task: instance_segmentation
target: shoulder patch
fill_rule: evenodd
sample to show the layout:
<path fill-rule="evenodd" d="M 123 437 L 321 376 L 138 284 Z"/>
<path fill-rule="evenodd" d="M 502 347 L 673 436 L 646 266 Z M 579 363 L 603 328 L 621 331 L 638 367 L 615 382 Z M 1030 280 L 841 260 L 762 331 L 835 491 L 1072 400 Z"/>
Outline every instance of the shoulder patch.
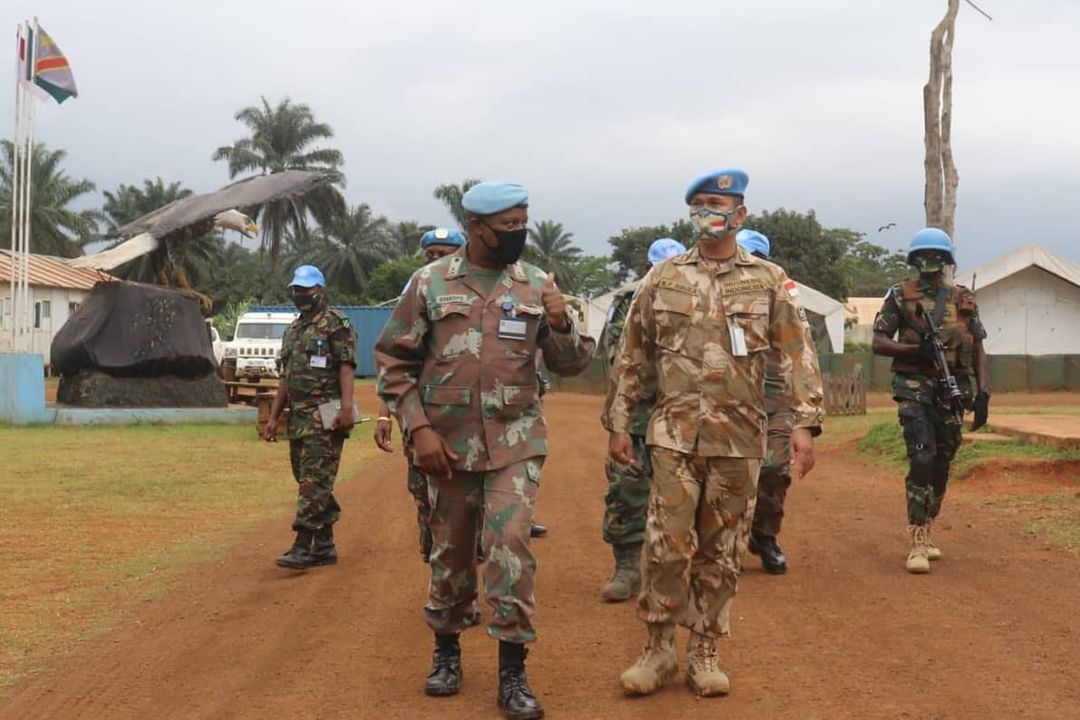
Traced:
<path fill-rule="evenodd" d="M 798 296 L 798 292 L 797 283 L 793 280 L 789 278 L 784 282 L 783 287 L 787 292 L 789 296 L 793 298 Z"/>

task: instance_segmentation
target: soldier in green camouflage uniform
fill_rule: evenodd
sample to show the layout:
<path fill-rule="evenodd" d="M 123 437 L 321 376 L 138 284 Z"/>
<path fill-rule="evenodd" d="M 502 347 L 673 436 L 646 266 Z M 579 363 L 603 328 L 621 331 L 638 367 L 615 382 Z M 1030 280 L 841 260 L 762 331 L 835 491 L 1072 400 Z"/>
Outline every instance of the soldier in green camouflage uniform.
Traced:
<path fill-rule="evenodd" d="M 793 463 L 807 471 L 814 461 L 811 428 L 821 424 L 821 379 L 814 348 L 806 343 L 806 316 L 795 299 L 794 285 L 778 266 L 757 259 L 736 244 L 735 232 L 748 214 L 742 198 L 749 178 L 742 170 L 728 169 L 706 174 L 692 183 L 685 198 L 699 233 L 697 245 L 687 253 L 653 268 L 639 286 L 620 344 L 615 372 L 618 384 L 609 419 L 612 429 L 609 452 L 622 463 L 634 459 L 629 424 L 635 408 L 654 387 L 657 396 L 646 439 L 652 453 L 653 481 L 649 503 L 638 613 L 649 633 L 640 657 L 619 679 L 625 693 L 653 693 L 676 674 L 675 626 L 680 623 L 691 630 L 687 681 L 701 697 L 728 693 L 729 679 L 720 669 L 716 639 L 730 634 L 730 613 L 754 512 L 759 465 L 765 449 L 766 417 L 763 389 L 767 351 L 778 351 L 792 368 Z"/>
<path fill-rule="evenodd" d="M 527 234 L 527 194 L 522 186 L 487 181 L 471 188 L 462 199 L 467 218 L 468 246 L 417 271 L 375 346 L 379 393 L 403 424 L 417 465 L 428 477 L 433 545 L 429 563 L 431 574 L 425 617 L 435 634 L 436 646 L 425 690 L 430 695 L 453 695 L 461 689 L 460 633 L 469 626 L 468 610 L 478 596 L 476 539 L 480 536 L 486 559 L 484 582 L 486 600 L 494 612 L 487 633 L 499 640 L 499 707 L 511 718 L 539 718 L 544 712 L 525 680 L 525 645 L 537 636 L 532 624 L 535 559 L 530 549 L 529 532 L 548 441 L 537 388 L 536 350 L 541 348 L 547 369 L 561 375 L 577 374 L 587 366 L 594 343 L 579 333 L 551 276 L 519 259 Z"/>
<path fill-rule="evenodd" d="M 650 395 L 634 410 L 629 430 L 635 452 L 636 461 L 629 464 L 619 463 L 608 454 L 605 464 L 605 472 L 608 483 L 603 524 L 603 540 L 612 546 L 615 563 L 614 572 L 602 589 L 602 598 L 608 602 L 622 602 L 637 594 L 640 588 L 640 556 L 645 530 L 645 518 L 652 476 L 651 458 L 645 438 L 655 398 Z M 616 387 L 611 371 L 622 332 L 637 284 L 622 290 L 616 294 L 609 309 L 608 318 L 600 343 L 606 362 L 604 367 L 607 374 L 607 396 L 601 420 L 606 430 L 611 431 L 608 417 Z M 651 244 L 648 252 L 650 266 L 685 252 L 685 246 L 670 238 L 660 238 Z"/>
<path fill-rule="evenodd" d="M 787 492 L 791 484 L 790 441 L 794 420 L 790 407 L 789 393 L 780 354 L 770 350 L 767 357 L 764 390 L 768 425 L 766 449 L 758 479 L 757 497 L 748 550 L 761 558 L 763 570 L 772 574 L 784 574 L 787 568 L 787 561 L 776 539 L 781 529 Z M 766 236 L 756 231 L 745 229 L 739 231 L 736 237 L 738 243 L 751 254 L 763 260 L 769 260 L 772 246 Z M 813 345 L 812 337 L 808 334 L 807 343 Z M 819 428 L 811 428 L 814 433 Z"/>
<path fill-rule="evenodd" d="M 293 546 L 277 559 L 278 566 L 305 570 L 314 565 L 334 565 L 338 558 L 333 538 L 333 526 L 340 516 L 340 507 L 333 494 L 333 490 L 343 445 L 353 424 L 353 381 L 356 364 L 356 335 L 347 316 L 326 306 L 323 274 L 314 266 L 297 267 L 289 289 L 301 315 L 289 326 L 282 340 L 280 381 L 264 434 L 266 441 L 275 441 L 278 420 L 285 405 L 289 405 L 288 432 L 292 470 L 298 486 L 297 508 L 293 528 L 297 533 Z M 335 400 L 340 401 L 340 409 L 334 417 L 332 430 L 325 429 L 317 406 Z"/>
<path fill-rule="evenodd" d="M 890 289 L 874 322 L 873 352 L 893 357 L 893 391 L 911 465 L 906 480 L 909 550 L 905 569 L 919 575 L 930 571 L 930 560 L 940 560 L 942 553 L 929 534 L 934 520 L 939 514 L 947 486 L 950 464 L 961 443 L 961 417 L 952 413 L 941 396 L 940 369 L 922 312 L 936 319 L 947 363 L 968 408 L 975 409 L 974 430 L 987 422 L 990 393 L 988 359 L 982 343 L 987 334 L 978 316 L 974 293 L 963 286 L 950 286 L 942 275 L 946 266 L 956 264 L 951 240 L 943 230 L 928 227 L 916 233 L 909 248 L 908 262 L 920 271 L 918 278 L 901 282 Z M 977 382 L 978 391 L 973 397 L 972 380 Z"/>

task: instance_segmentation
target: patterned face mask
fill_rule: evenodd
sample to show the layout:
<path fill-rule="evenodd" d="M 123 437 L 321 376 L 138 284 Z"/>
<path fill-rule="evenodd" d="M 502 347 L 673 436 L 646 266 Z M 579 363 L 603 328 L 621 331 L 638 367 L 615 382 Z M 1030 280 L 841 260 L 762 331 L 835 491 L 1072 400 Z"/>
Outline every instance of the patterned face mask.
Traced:
<path fill-rule="evenodd" d="M 293 294 L 292 298 L 295 306 L 302 312 L 309 310 L 318 305 L 322 297 L 321 293 L 314 293 L 305 295 L 297 294 Z"/>
<path fill-rule="evenodd" d="M 921 252 L 915 254 L 912 260 L 912 264 L 917 268 L 920 274 L 927 275 L 943 272 L 944 268 L 949 262 L 948 256 L 943 253 L 935 252 Z"/>
<path fill-rule="evenodd" d="M 731 220 L 738 208 L 728 211 L 722 211 L 704 207 L 690 211 L 690 218 L 695 224 L 698 230 L 699 237 L 722 238 L 733 230 L 730 226 Z"/>

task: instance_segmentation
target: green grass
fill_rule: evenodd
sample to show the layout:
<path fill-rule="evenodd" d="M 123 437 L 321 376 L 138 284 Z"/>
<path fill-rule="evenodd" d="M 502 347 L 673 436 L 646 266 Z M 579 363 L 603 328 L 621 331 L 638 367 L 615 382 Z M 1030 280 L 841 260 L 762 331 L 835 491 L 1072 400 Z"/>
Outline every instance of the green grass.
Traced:
<path fill-rule="evenodd" d="M 989 460 L 1006 459 L 1024 461 L 1059 461 L 1080 460 L 1080 451 L 1058 449 L 1046 446 L 1025 444 L 1019 439 L 1006 442 L 983 442 L 967 443 L 961 446 L 952 465 L 952 477 L 961 479 L 969 474 L 981 464 Z M 897 421 L 873 425 L 859 443 L 858 448 L 863 455 L 902 471 L 907 469 L 908 459 L 901 427 Z M 992 426 L 984 430 L 992 433 Z"/>
<path fill-rule="evenodd" d="M 1030 496 L 996 497 L 988 499 L 986 504 L 992 507 L 1005 508 L 1025 518 L 1025 530 L 1030 534 L 1046 539 L 1051 543 L 1075 552 L 1080 551 L 1080 493 L 1057 493 L 1052 495 Z"/>
<path fill-rule="evenodd" d="M 48 426 L 28 427 L 0 426 L 3 471 L 0 475 L 0 544 L 8 554 L 0 584 L 0 688 L 41 667 L 51 655 L 113 627 L 141 601 L 161 597 L 191 565 L 219 557 L 249 529 L 266 518 L 289 516 L 295 503 L 295 486 L 289 466 L 287 442 L 268 444 L 258 439 L 252 426 L 157 426 L 68 428 Z M 359 427 L 346 447 L 339 477 L 354 477 L 373 447 L 366 426 Z"/>

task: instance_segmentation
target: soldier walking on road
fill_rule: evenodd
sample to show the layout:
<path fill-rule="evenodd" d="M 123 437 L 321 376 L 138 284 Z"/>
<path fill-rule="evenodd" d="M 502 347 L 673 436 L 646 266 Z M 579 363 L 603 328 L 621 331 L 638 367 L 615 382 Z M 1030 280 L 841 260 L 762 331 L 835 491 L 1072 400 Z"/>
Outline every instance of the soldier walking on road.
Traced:
<path fill-rule="evenodd" d="M 632 464 L 621 464 L 608 455 L 605 464 L 605 472 L 608 483 L 603 524 L 603 540 L 612 546 L 615 563 L 613 574 L 602 589 L 602 598 L 608 602 L 621 602 L 636 596 L 640 588 L 640 560 L 652 474 L 651 460 L 645 439 L 655 399 L 650 393 L 631 415 L 629 431 L 636 458 Z M 613 369 L 619 342 L 637 285 L 620 290 L 612 300 L 606 325 L 600 341 L 607 373 L 607 396 L 601 421 L 606 430 L 611 431 L 608 415 L 615 396 L 616 384 Z M 682 244 L 672 238 L 660 238 L 652 243 L 648 251 L 648 259 L 651 266 L 686 252 Z"/>
<path fill-rule="evenodd" d="M 353 387 L 356 362 L 356 334 L 347 316 L 327 306 L 322 272 L 314 266 L 302 265 L 296 269 L 290 285 L 290 294 L 301 315 L 288 327 L 282 341 L 280 379 L 264 434 L 266 441 L 276 441 L 278 420 L 287 402 L 289 407 L 288 432 L 292 470 L 298 486 L 297 510 L 293 525 L 296 535 L 293 546 L 275 561 L 279 566 L 303 570 L 312 566 L 337 564 L 338 557 L 334 541 L 333 527 L 341 513 L 333 491 L 344 441 L 353 425 Z M 325 426 L 318 406 L 336 401 L 340 404 L 329 428 Z"/>
<path fill-rule="evenodd" d="M 779 351 L 792 366 L 793 463 L 805 472 L 813 466 L 812 428 L 821 425 L 821 380 L 814 348 L 806 343 L 805 315 L 795 299 L 794 284 L 778 266 L 759 260 L 738 246 L 734 235 L 748 214 L 742 200 L 749 177 L 742 170 L 728 169 L 705 174 L 690 185 L 685 198 L 699 233 L 698 244 L 687 253 L 654 267 L 643 280 L 630 310 L 616 362 L 617 389 L 610 416 L 610 455 L 624 464 L 634 460 L 629 421 L 636 407 L 655 387 L 656 401 L 646 439 L 652 455 L 653 481 L 649 503 L 638 615 L 647 625 L 647 639 L 639 659 L 619 678 L 627 694 L 649 694 L 676 675 L 675 624 L 691 629 L 687 682 L 701 697 L 727 694 L 730 680 L 720 668 L 716 639 L 730 634 L 730 613 L 755 505 L 758 472 L 765 449 L 766 415 L 763 388 L 767 351 Z"/>
<path fill-rule="evenodd" d="M 407 477 L 407 487 L 416 504 L 420 554 L 424 562 L 428 562 L 432 543 L 432 537 L 429 523 L 430 507 L 427 479 L 411 460 L 407 438 L 403 438 L 408 466 Z M 435 228 L 424 233 L 420 239 L 420 247 L 428 264 L 453 253 L 467 242 L 464 234 L 459 230 L 444 228 Z M 392 418 L 386 402 L 381 401 L 374 434 L 374 441 L 379 448 L 387 453 L 392 452 Z M 405 294 L 411 284 L 411 279 L 401 293 Z"/>
<path fill-rule="evenodd" d="M 417 271 L 376 344 L 379 394 L 400 419 L 412 445 L 414 461 L 427 476 L 431 503 L 430 523 L 433 536 L 426 621 L 435 633 L 435 651 L 425 690 L 430 695 L 452 695 L 459 692 L 462 672 L 459 634 L 470 625 L 468 611 L 477 598 L 477 536 L 488 560 L 484 568 L 485 598 L 494 611 L 487 633 L 499 640 L 499 688 L 496 702 L 508 718 L 542 718 L 543 709 L 527 683 L 524 645 L 537 637 L 532 623 L 535 559 L 530 549 L 529 534 L 547 443 L 537 384 L 536 349 L 541 348 L 547 369 L 562 375 L 579 374 L 588 364 L 594 342 L 580 335 L 551 276 L 519 260 L 527 235 L 527 192 L 523 186 L 500 182 L 484 182 L 473 187 L 463 196 L 468 238 L 466 247 Z"/>
<path fill-rule="evenodd" d="M 794 419 L 790 406 L 789 389 L 791 380 L 783 371 L 781 354 L 770 350 L 767 357 L 764 389 L 767 417 L 767 434 L 766 453 L 762 463 L 757 486 L 757 498 L 748 546 L 749 552 L 760 557 L 764 571 L 771 574 L 784 574 L 787 569 L 787 561 L 776 539 L 780 532 L 785 510 L 786 495 L 791 483 L 790 442 Z M 771 249 L 770 241 L 766 236 L 754 230 L 744 229 L 737 232 L 736 241 L 751 254 L 763 260 L 769 260 Z M 808 331 L 807 343 L 813 346 L 813 341 Z M 812 433 L 818 433 L 820 428 L 811 428 Z"/>
<path fill-rule="evenodd" d="M 910 462 L 906 481 L 909 551 L 906 563 L 907 572 L 918 574 L 930 572 L 930 562 L 943 556 L 930 534 L 934 520 L 939 516 L 948 481 L 950 464 L 961 443 L 963 408 L 974 409 L 973 431 L 987 423 L 990 394 L 988 360 L 983 344 L 987 334 L 979 318 L 973 291 L 946 283 L 943 271 L 947 265 L 956 265 L 953 244 L 946 232 L 936 228 L 926 228 L 916 233 L 909 247 L 907 262 L 918 270 L 918 276 L 891 287 L 874 322 L 873 352 L 893 358 L 893 392 Z M 934 341 L 941 342 L 946 367 L 942 367 Z M 951 392 L 946 374 L 954 378 L 956 393 Z M 939 329 L 936 336 L 930 331 L 931 323 Z M 972 389 L 972 378 L 977 382 L 977 393 Z"/>

